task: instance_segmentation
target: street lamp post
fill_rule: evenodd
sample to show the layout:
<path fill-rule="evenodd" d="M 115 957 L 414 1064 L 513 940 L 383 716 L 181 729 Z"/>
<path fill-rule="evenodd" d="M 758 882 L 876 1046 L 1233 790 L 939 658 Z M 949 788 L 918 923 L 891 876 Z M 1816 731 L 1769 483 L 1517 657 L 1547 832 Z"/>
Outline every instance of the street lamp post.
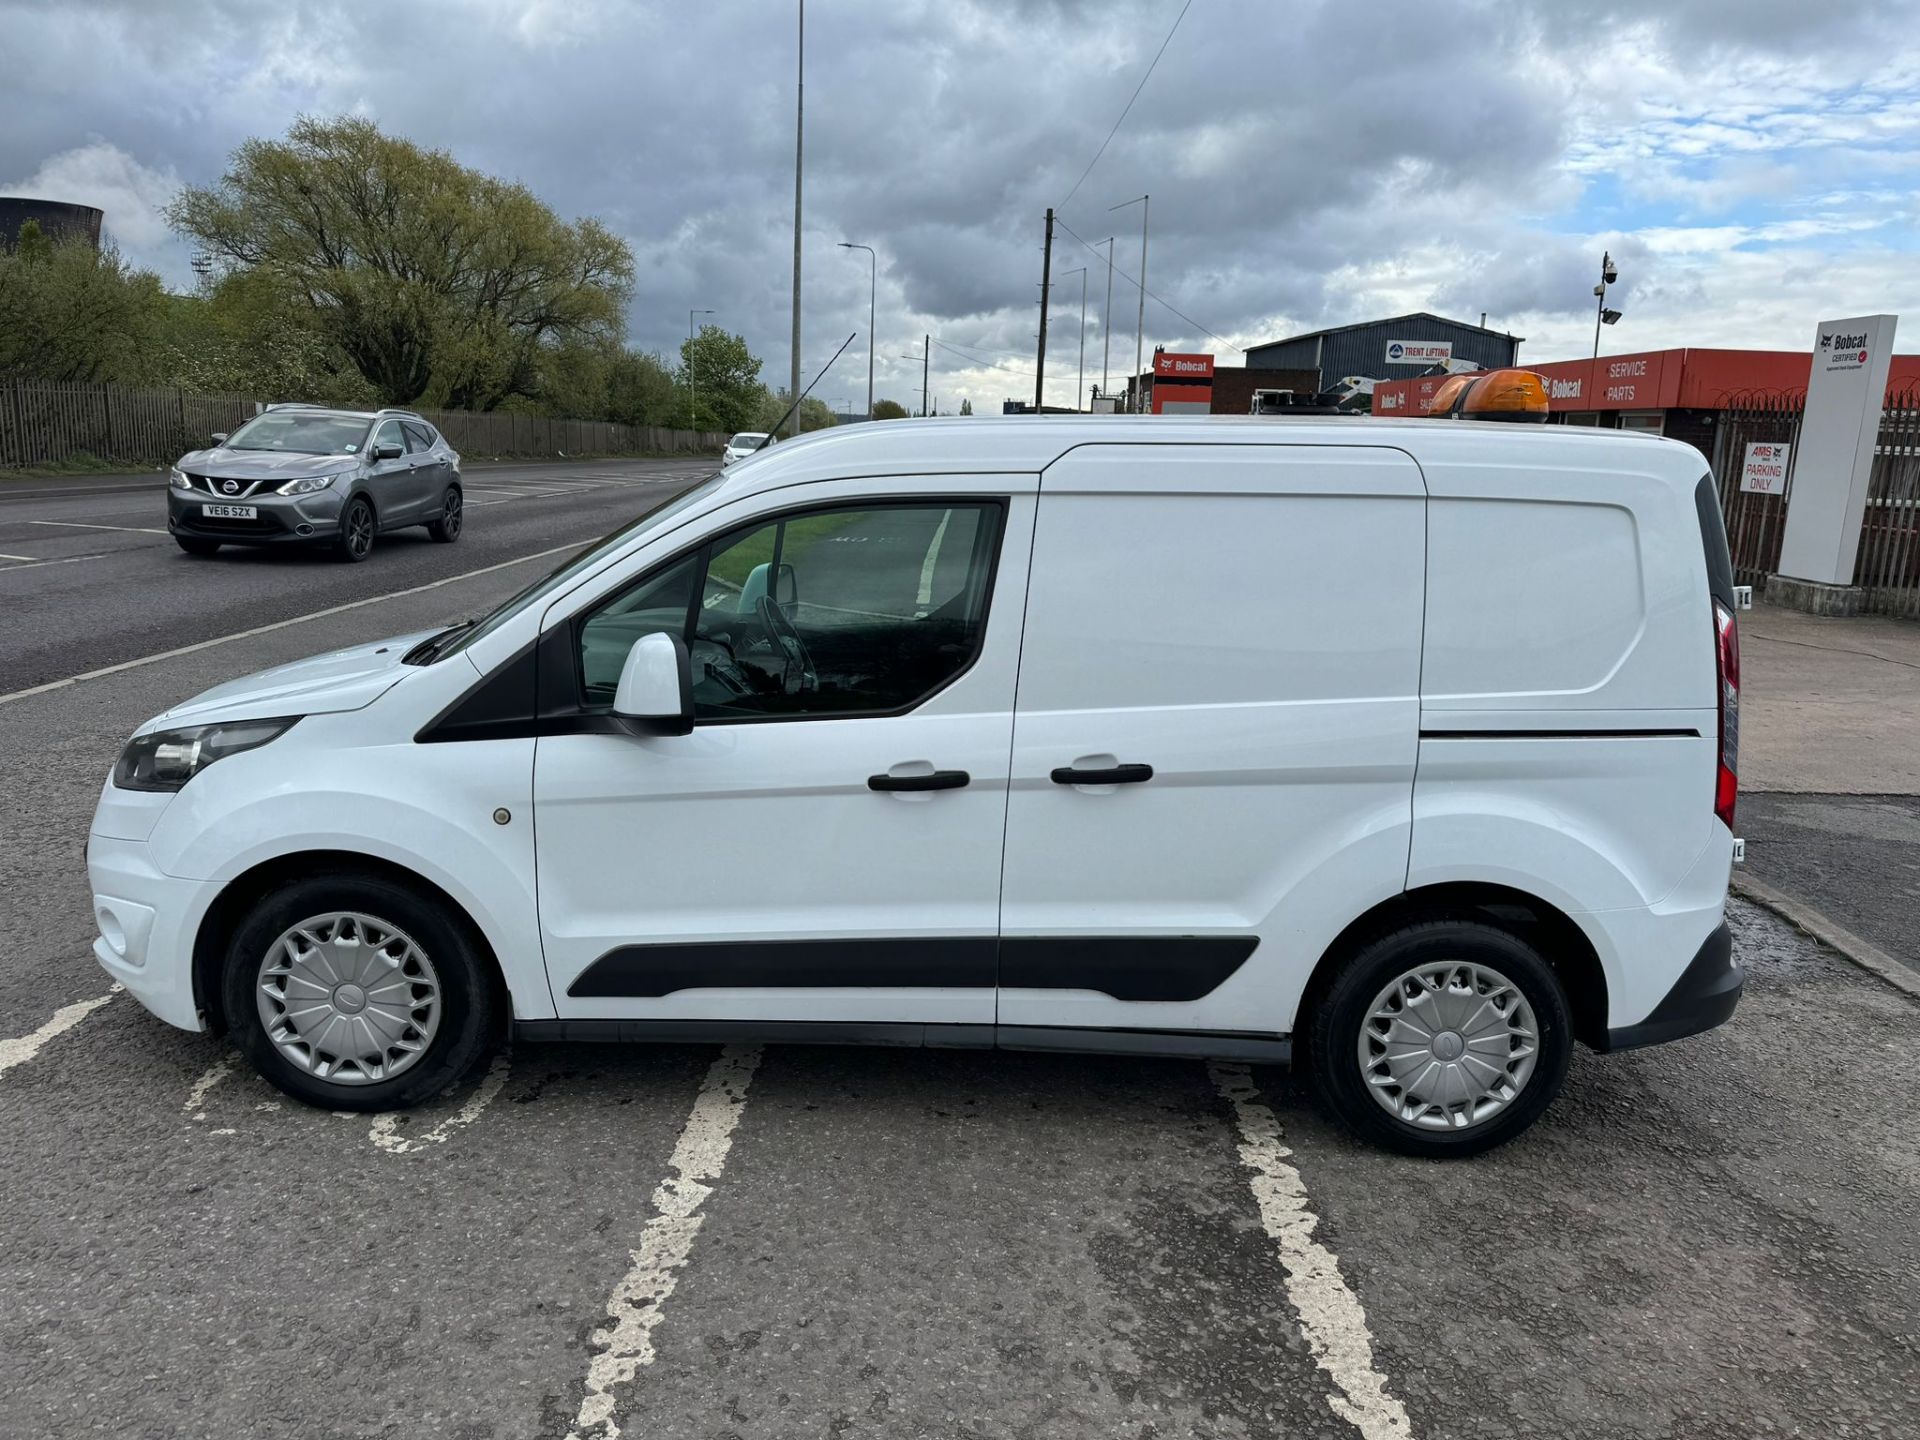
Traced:
<path fill-rule="evenodd" d="M 804 123 L 804 0 L 799 0 L 796 84 L 796 148 L 792 295 L 790 397 L 794 409 L 789 434 L 795 437 L 801 433 L 799 409 L 801 370 L 802 203 Z"/>
<path fill-rule="evenodd" d="M 1115 237 L 1109 237 L 1105 242 L 1108 248 L 1106 297 L 1102 323 L 1103 347 L 1103 364 L 1101 394 L 1107 395 L 1109 387 L 1110 328 L 1113 268 L 1113 250 Z"/>
<path fill-rule="evenodd" d="M 1068 271 L 1062 276 L 1078 273 L 1082 278 L 1078 388 L 1076 392 L 1076 411 L 1084 410 L 1086 403 L 1084 382 L 1085 368 L 1085 334 L 1087 287 L 1086 283 L 1087 267 L 1083 266 L 1076 271 Z"/>
<path fill-rule="evenodd" d="M 1606 297 L 1608 287 L 1617 282 L 1618 277 L 1616 268 L 1611 260 L 1610 252 L 1604 252 L 1600 283 L 1595 286 L 1593 292 L 1597 299 L 1597 311 L 1593 358 L 1597 359 L 1602 324 L 1615 324 L 1621 317 L 1622 311 L 1607 308 Z"/>
<path fill-rule="evenodd" d="M 689 309 L 689 329 L 687 359 L 689 382 L 689 428 L 697 433 L 697 397 L 695 367 L 696 352 L 694 318 L 698 315 L 711 315 L 718 312 L 712 309 Z"/>
<path fill-rule="evenodd" d="M 840 247 L 866 251 L 870 257 L 869 369 L 866 418 L 871 421 L 873 408 L 874 365 L 876 336 L 875 331 L 875 321 L 877 290 L 877 257 L 872 247 L 851 242 L 840 242 Z"/>
<path fill-rule="evenodd" d="M 1139 295 L 1136 335 L 1136 356 L 1133 379 L 1130 385 L 1132 393 L 1132 409 L 1137 413 L 1144 394 L 1144 388 L 1140 377 L 1143 357 L 1144 303 L 1146 296 L 1146 285 L 1148 242 L 1148 222 L 1150 207 L 1150 195 L 1145 195 L 1109 208 L 1110 212 L 1126 208 L 1138 202 L 1143 206 L 1142 225 L 1142 252 L 1138 279 Z"/>

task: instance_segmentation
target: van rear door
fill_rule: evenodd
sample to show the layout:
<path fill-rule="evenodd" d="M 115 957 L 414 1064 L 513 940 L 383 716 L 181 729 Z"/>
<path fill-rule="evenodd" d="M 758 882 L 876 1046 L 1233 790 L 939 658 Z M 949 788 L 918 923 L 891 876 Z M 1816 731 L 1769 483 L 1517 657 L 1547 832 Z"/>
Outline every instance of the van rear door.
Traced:
<path fill-rule="evenodd" d="M 1314 960 L 1355 916 L 1404 887 L 1417 742 L 1426 495 L 1419 469 L 1405 453 L 1385 447 L 1137 444 L 1077 447 L 1043 474 L 1017 694 L 1002 906 L 998 1020 L 1006 1043 L 1047 1043 L 1047 1027 L 1285 1033 Z"/>

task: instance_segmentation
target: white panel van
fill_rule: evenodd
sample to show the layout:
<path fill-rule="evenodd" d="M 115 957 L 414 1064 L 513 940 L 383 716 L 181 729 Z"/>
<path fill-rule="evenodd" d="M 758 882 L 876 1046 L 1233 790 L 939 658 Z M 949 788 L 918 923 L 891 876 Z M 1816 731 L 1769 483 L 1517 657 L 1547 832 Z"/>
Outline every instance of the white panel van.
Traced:
<path fill-rule="evenodd" d="M 1335 1113 L 1367 1138 L 1412 1154 L 1470 1154 L 1516 1135 L 1552 1101 L 1575 1041 L 1604 1052 L 1687 1036 L 1727 1020 L 1742 988 L 1722 914 L 1732 859 L 1739 677 L 1732 577 L 1714 493 L 1696 450 L 1643 436 L 1458 421 L 1113 419 L 906 421 L 822 432 L 752 455 L 609 536 L 479 620 L 307 660 L 208 691 L 143 725 L 104 786 L 88 848 L 102 965 L 162 1020 L 227 1032 L 273 1084 L 326 1108 L 375 1110 L 415 1104 L 472 1072 L 503 1039 L 840 1041 L 1228 1057 L 1304 1064 Z"/>

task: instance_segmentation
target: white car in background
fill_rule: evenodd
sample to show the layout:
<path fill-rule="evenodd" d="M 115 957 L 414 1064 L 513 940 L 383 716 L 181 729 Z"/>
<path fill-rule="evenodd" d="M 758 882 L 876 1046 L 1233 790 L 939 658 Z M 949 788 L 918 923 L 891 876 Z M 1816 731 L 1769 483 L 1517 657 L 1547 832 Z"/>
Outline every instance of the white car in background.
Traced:
<path fill-rule="evenodd" d="M 724 468 L 748 457 L 762 447 L 768 439 L 766 432 L 742 432 L 733 436 L 728 442 L 722 455 L 722 464 Z"/>

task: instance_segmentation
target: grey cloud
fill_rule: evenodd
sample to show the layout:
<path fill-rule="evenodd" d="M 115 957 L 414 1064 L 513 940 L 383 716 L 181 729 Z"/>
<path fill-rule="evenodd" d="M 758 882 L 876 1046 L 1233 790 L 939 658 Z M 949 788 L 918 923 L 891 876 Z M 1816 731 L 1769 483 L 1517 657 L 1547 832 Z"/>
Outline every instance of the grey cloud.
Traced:
<path fill-rule="evenodd" d="M 713 306 L 785 382 L 791 253 L 793 24 L 790 5 L 429 0 L 374 9 L 337 0 L 82 0 L 59 7 L 0 0 L 0 49 L 34 57 L 0 100 L 0 176 L 24 179 L 67 152 L 103 143 L 148 171 L 205 183 L 243 138 L 281 133 L 296 114 L 355 110 L 488 171 L 524 181 L 563 213 L 599 215 L 633 242 L 639 271 L 630 327 L 635 343 L 670 352 L 684 335 L 688 306 Z M 1598 9 L 1555 4 L 1391 7 L 1198 0 L 1127 122 L 1063 215 L 1090 242 L 1117 231 L 1116 261 L 1128 273 L 1138 265 L 1138 210 L 1108 216 L 1106 206 L 1152 191 L 1151 286 L 1205 327 L 1251 342 L 1284 327 L 1343 320 L 1399 291 L 1399 275 L 1434 272 L 1415 305 L 1575 317 L 1587 306 L 1596 241 L 1620 220 L 1555 214 L 1579 194 L 1562 158 L 1608 77 L 1582 96 L 1540 58 L 1579 56 L 1637 25 L 1663 62 L 1683 70 L 1698 47 L 1778 55 L 1913 44 L 1867 20 L 1784 0 L 1622 0 Z M 1175 13 L 1152 0 L 837 0 L 809 11 L 805 356 L 810 370 L 866 318 L 866 258 L 832 248 L 845 238 L 880 251 L 880 390 L 903 397 L 919 367 L 896 358 L 929 332 L 1022 369 L 1030 368 L 1042 211 L 1073 187 Z M 1195 327 L 1150 304 L 1148 342 L 1203 343 Z M 1114 352 L 1130 360 L 1134 291 L 1115 283 Z M 181 276 L 185 253 L 173 242 L 143 238 L 138 258 Z M 1100 264 L 1068 239 L 1056 267 L 1093 263 L 1093 344 L 1104 290 Z M 864 368 L 864 336 L 826 387 L 842 394 Z M 1078 341 L 1076 312 L 1049 364 L 1056 374 Z M 1659 284 L 1661 257 L 1638 258 L 1634 284 Z M 1376 276 L 1362 293 L 1341 277 Z"/>

